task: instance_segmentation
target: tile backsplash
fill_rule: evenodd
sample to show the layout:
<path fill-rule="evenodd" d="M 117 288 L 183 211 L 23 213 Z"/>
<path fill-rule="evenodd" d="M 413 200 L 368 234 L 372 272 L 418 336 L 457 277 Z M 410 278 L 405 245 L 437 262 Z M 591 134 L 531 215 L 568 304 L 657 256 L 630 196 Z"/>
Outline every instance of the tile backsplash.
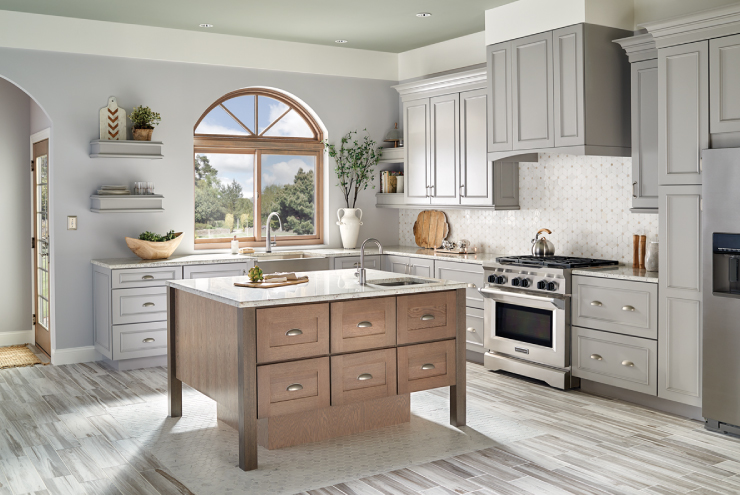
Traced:
<path fill-rule="evenodd" d="M 632 264 L 632 234 L 647 235 L 648 242 L 658 240 L 658 215 L 630 213 L 632 190 L 631 158 L 539 154 L 539 163 L 519 163 L 521 210 L 505 211 L 450 209 L 445 211 L 450 228 L 447 240 L 467 239 L 482 252 L 513 255 L 530 254 L 531 240 L 539 228 L 549 228 L 554 234 L 546 236 L 555 244 L 556 254 L 619 260 L 623 263 Z M 399 210 L 399 240 L 401 245 L 414 246 L 413 225 L 420 210 Z"/>

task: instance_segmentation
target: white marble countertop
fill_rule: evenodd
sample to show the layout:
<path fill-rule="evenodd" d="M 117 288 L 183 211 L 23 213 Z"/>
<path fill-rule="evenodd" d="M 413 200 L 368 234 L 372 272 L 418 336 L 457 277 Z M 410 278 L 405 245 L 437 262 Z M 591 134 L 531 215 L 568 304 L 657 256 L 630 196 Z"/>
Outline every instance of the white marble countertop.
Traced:
<path fill-rule="evenodd" d="M 353 269 L 305 272 L 310 280 L 304 284 L 265 289 L 240 287 L 234 286 L 234 282 L 246 282 L 250 280 L 246 276 L 202 279 L 168 281 L 167 286 L 240 308 L 259 307 L 343 300 L 451 290 L 468 287 L 466 283 L 453 282 L 422 277 L 399 276 L 378 270 L 367 270 L 368 285 L 364 286 L 359 285 Z M 372 284 L 380 282 L 389 282 L 408 279 L 423 280 L 430 283 L 406 286 L 384 287 Z"/>
<path fill-rule="evenodd" d="M 572 272 L 573 275 L 580 275 L 596 277 L 636 281 L 650 283 L 658 283 L 658 272 L 649 272 L 643 269 L 634 268 L 630 266 L 622 265 L 617 266 L 574 269 Z"/>

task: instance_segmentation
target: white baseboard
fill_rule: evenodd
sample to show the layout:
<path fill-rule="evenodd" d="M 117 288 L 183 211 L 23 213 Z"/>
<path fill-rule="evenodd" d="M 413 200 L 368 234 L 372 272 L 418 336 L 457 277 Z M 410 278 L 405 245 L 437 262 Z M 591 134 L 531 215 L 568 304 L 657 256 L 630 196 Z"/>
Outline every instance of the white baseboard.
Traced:
<path fill-rule="evenodd" d="M 56 350 L 52 350 L 51 355 L 51 361 L 53 365 L 57 365 L 72 364 L 98 361 L 102 359 L 102 355 L 96 350 L 94 346 L 82 347 Z"/>
<path fill-rule="evenodd" d="M 17 345 L 22 344 L 33 344 L 35 341 L 35 333 L 33 329 L 28 330 L 5 332 L 0 332 L 0 347 L 5 346 Z"/>

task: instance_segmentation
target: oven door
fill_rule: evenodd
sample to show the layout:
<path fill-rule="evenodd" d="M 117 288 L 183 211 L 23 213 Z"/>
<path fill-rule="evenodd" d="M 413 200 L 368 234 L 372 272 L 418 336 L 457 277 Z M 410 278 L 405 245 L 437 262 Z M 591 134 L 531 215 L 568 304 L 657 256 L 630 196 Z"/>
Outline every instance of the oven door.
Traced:
<path fill-rule="evenodd" d="M 518 292 L 506 291 L 488 287 L 479 290 L 485 298 L 484 309 L 484 347 L 491 351 L 558 368 L 567 368 L 570 364 L 570 342 L 569 327 L 570 299 L 566 297 L 550 297 Z"/>

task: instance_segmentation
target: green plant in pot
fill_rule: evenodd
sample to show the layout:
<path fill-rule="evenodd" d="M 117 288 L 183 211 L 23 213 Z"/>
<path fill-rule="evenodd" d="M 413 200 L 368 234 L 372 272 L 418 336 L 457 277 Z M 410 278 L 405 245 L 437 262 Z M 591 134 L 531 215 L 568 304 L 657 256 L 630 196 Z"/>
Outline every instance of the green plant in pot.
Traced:
<path fill-rule="evenodd" d="M 160 123 L 161 119 L 160 114 L 151 110 L 148 106 L 138 106 L 133 109 L 129 116 L 133 127 L 132 131 L 134 140 L 143 141 L 151 141 L 154 127 Z"/>

